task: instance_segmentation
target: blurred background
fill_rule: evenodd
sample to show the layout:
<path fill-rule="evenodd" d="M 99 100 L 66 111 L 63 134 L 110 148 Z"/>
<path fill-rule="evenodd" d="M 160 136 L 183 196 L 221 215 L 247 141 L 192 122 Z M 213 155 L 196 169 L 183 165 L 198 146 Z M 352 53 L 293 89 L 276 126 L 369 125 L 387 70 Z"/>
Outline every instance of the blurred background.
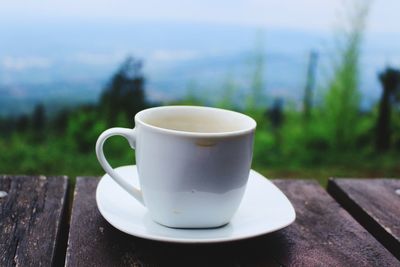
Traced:
<path fill-rule="evenodd" d="M 97 162 L 94 147 L 98 135 L 107 128 L 114 126 L 133 127 L 135 113 L 145 108 L 162 105 L 181 104 L 212 106 L 236 110 L 248 114 L 257 120 L 258 126 L 255 141 L 253 168 L 269 177 L 316 178 L 325 186 L 328 177 L 400 177 L 400 27 L 400 2 L 396 0 L 311 0 L 291 1 L 287 0 L 187 1 L 130 1 L 126 0 L 30 1 L 15 0 L 0 2 L 0 173 L 21 174 L 69 175 L 73 180 L 76 175 L 102 175 L 103 171 Z M 132 164 L 135 157 L 124 139 L 116 137 L 105 144 L 105 151 L 114 166 Z"/>

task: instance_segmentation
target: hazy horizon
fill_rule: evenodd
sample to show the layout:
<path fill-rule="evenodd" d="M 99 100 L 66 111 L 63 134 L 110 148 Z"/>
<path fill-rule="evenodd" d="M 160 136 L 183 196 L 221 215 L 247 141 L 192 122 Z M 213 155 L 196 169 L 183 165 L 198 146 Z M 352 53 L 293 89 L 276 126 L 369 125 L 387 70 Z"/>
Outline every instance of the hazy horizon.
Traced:
<path fill-rule="evenodd" d="M 195 84 L 202 93 L 207 93 L 222 86 L 227 77 L 231 76 L 242 90 L 247 89 L 251 70 L 250 62 L 257 45 L 257 32 L 263 31 L 265 63 L 265 93 L 273 97 L 281 97 L 296 101 L 300 99 L 304 87 L 308 56 L 311 50 L 317 50 L 320 56 L 317 83 L 326 78 L 327 60 L 331 56 L 335 36 L 335 29 L 340 23 L 340 11 L 346 1 L 338 0 L 321 3 L 316 0 L 308 0 L 293 3 L 287 0 L 279 1 L 238 1 L 227 8 L 227 1 L 212 5 L 208 2 L 177 5 L 177 1 L 165 3 L 154 1 L 139 3 L 128 1 L 117 1 L 110 10 L 111 1 L 84 0 L 78 4 L 70 1 L 44 1 L 40 4 L 18 1 L 0 3 L 0 100 L 16 103 L 25 108 L 27 98 L 30 108 L 38 101 L 58 98 L 70 101 L 94 101 L 120 63 L 130 54 L 144 61 L 144 73 L 147 79 L 146 88 L 151 99 L 169 100 L 186 95 L 190 84 Z M 376 0 L 372 4 L 361 55 L 362 70 L 360 87 L 364 97 L 363 104 L 369 106 L 380 96 L 380 89 L 376 74 L 388 65 L 400 66 L 400 33 L 394 11 L 400 2 Z M 5 106 L 0 109 L 0 114 L 4 114 Z"/>

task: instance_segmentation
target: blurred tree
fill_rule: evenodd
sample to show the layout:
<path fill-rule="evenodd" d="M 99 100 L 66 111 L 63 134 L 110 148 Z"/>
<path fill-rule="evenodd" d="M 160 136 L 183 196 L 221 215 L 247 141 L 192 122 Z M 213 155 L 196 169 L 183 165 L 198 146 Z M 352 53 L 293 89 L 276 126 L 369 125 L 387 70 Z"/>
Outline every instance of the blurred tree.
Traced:
<path fill-rule="evenodd" d="M 311 112 L 312 105 L 313 99 L 313 92 L 315 85 L 315 78 L 317 63 L 318 57 L 318 53 L 315 51 L 311 51 L 309 57 L 309 59 L 307 71 L 307 77 L 304 95 L 303 101 L 304 117 L 306 121 L 309 120 Z"/>
<path fill-rule="evenodd" d="M 267 114 L 270 122 L 273 129 L 277 129 L 281 127 L 283 123 L 284 118 L 283 113 L 283 100 L 280 98 L 276 98 L 271 108 L 269 110 L 268 108 Z"/>
<path fill-rule="evenodd" d="M 388 68 L 379 74 L 379 79 L 382 85 L 382 94 L 379 105 L 379 112 L 377 121 L 376 126 L 376 143 L 375 143 L 377 151 L 384 151 L 390 149 L 391 137 L 391 104 L 395 99 L 396 95 L 400 94 L 400 70 L 388 67 Z"/>
<path fill-rule="evenodd" d="M 34 141 L 35 141 L 39 142 L 44 140 L 45 134 L 44 132 L 46 124 L 46 115 L 45 108 L 43 104 L 37 104 L 32 114 L 32 127 L 34 136 Z"/>
<path fill-rule="evenodd" d="M 357 127 L 360 102 L 359 81 L 359 67 L 360 49 L 365 26 L 366 19 L 371 1 L 360 1 L 354 1 L 354 5 L 351 9 L 348 17 L 342 29 L 343 37 L 337 44 L 337 51 L 338 59 L 332 61 L 333 71 L 333 76 L 328 84 L 328 90 L 324 100 L 324 119 L 326 122 L 326 126 L 330 133 L 330 139 L 332 148 L 339 149 L 349 148 L 353 144 L 356 136 L 355 131 Z"/>
<path fill-rule="evenodd" d="M 43 131 L 45 127 L 46 119 L 45 109 L 43 105 L 44 104 L 37 104 L 35 108 L 32 115 L 32 125 L 34 132 L 41 132 Z"/>
<path fill-rule="evenodd" d="M 116 119 L 119 113 L 122 113 L 128 120 L 132 120 L 134 115 L 138 112 L 148 107 L 149 106 L 146 100 L 144 88 L 145 80 L 141 72 L 142 66 L 142 62 L 131 57 L 128 57 L 122 64 L 119 69 L 112 78 L 111 81 L 102 94 L 100 100 L 100 109 L 104 110 L 106 119 L 109 126 L 115 125 Z"/>
<path fill-rule="evenodd" d="M 11 135 L 13 131 L 17 129 L 19 119 L 23 116 L 27 116 L 26 115 L 22 115 L 22 116 L 16 119 L 12 118 L 14 117 L 9 117 L 5 118 L 0 116 L 0 139 L 3 138 L 10 136 L 10 133 Z M 26 125 L 26 128 L 28 128 L 28 122 Z"/>
<path fill-rule="evenodd" d="M 282 139 L 281 128 L 284 120 L 283 107 L 283 100 L 280 98 L 276 98 L 273 103 L 272 107 L 267 110 L 266 114 L 270 122 L 271 128 L 275 141 L 275 145 L 276 149 L 280 150 L 282 143 Z"/>
<path fill-rule="evenodd" d="M 54 129 L 55 133 L 60 134 L 58 135 L 63 135 L 66 131 L 68 123 L 68 121 L 70 113 L 67 109 L 63 109 L 54 117 L 53 122 Z"/>
<path fill-rule="evenodd" d="M 27 131 L 29 127 L 29 117 L 25 114 L 18 117 L 16 123 L 16 130 L 21 133 L 23 133 Z"/>

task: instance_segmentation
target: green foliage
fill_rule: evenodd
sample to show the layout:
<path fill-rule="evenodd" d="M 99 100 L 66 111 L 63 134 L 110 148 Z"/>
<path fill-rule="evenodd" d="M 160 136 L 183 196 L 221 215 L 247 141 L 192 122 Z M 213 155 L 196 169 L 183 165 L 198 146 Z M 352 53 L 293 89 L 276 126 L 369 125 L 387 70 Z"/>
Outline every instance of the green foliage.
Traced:
<path fill-rule="evenodd" d="M 365 22 L 369 7 L 369 1 L 364 1 L 363 3 L 359 2 L 351 11 L 347 20 L 349 23 L 348 28 L 343 26 L 340 40 L 338 40 L 335 53 L 336 57 L 332 59 L 333 76 L 329 82 L 327 88 L 328 90 L 325 96 L 324 103 L 322 107 L 322 114 L 330 134 L 329 138 L 332 149 L 338 149 L 342 150 L 351 146 L 354 142 L 356 137 L 353 130 L 357 125 L 359 121 L 358 116 L 360 106 L 359 79 L 359 65 L 360 51 Z"/>
<path fill-rule="evenodd" d="M 88 107 L 79 109 L 71 115 L 70 118 L 67 129 L 67 135 L 71 140 L 75 147 L 79 152 L 87 153 L 94 150 L 94 142 L 97 138 L 107 127 L 104 119 L 99 117 L 97 112 L 94 108 Z"/>
<path fill-rule="evenodd" d="M 23 116 L 13 122 L 9 120 L 0 120 L 0 128 L 15 124 L 15 130 L 11 136 L 1 136 L 0 141 L 0 151 L 5 152 L 0 154 L 0 169 L 2 173 L 47 174 L 47 175 L 66 174 L 72 177 L 79 175 L 99 175 L 103 172 L 97 161 L 94 150 L 96 141 L 101 132 L 109 127 L 108 123 L 113 122 L 112 126 L 133 127 L 133 117 L 136 112 L 151 105 L 146 102 L 144 91 L 144 79 L 140 72 L 141 63 L 128 57 L 113 77 L 110 84 L 105 90 L 98 105 L 92 106 L 81 106 L 72 111 L 62 111 L 49 121 L 45 115 L 45 111 L 42 105 L 37 106 L 31 117 Z M 114 166 L 130 164 L 134 163 L 134 154 L 123 138 L 114 138 L 105 144 L 105 152 Z"/>

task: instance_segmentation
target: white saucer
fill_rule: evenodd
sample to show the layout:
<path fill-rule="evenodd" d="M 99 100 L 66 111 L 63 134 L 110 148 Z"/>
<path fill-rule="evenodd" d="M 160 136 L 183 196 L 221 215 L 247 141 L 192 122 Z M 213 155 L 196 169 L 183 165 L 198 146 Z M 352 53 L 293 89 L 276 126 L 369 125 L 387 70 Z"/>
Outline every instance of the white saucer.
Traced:
<path fill-rule="evenodd" d="M 272 232 L 285 227 L 292 223 L 295 219 L 295 210 L 285 195 L 270 181 L 255 171 L 251 170 L 247 187 L 241 205 L 229 224 L 220 228 L 206 229 L 179 229 L 169 228 L 156 223 L 151 220 L 146 209 L 112 180 L 112 178 L 107 174 L 103 176 L 97 187 L 96 198 L 98 208 L 103 217 L 112 225 L 116 228 L 128 234 L 147 239 L 162 241 L 184 243 L 209 243 L 231 241 L 249 238 Z M 124 166 L 114 169 L 132 185 L 139 185 L 136 166 Z"/>

